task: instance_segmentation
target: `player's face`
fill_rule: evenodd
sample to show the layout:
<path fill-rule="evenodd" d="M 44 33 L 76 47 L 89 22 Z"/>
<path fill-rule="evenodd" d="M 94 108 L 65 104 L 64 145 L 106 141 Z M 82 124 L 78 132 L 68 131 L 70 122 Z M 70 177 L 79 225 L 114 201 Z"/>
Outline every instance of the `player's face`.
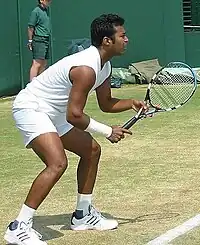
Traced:
<path fill-rule="evenodd" d="M 127 45 L 128 43 L 128 36 L 127 38 L 125 30 L 123 26 L 116 26 L 118 27 L 114 27 L 116 28 L 116 32 L 114 36 L 114 38 L 112 42 L 112 48 L 114 55 L 120 55 L 124 53 Z"/>

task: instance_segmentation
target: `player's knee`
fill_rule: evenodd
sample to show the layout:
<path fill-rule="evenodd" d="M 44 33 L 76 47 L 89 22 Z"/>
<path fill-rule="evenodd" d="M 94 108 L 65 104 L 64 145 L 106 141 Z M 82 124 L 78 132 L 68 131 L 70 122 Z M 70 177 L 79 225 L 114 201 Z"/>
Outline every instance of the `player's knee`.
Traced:
<path fill-rule="evenodd" d="M 61 157 L 56 159 L 55 158 L 53 165 L 52 163 L 51 167 L 53 171 L 56 175 L 62 175 L 60 174 L 64 173 L 68 166 L 67 158 L 65 157 Z"/>
<path fill-rule="evenodd" d="M 95 140 L 92 145 L 92 152 L 91 153 L 93 158 L 99 158 L 101 154 L 101 147 Z"/>

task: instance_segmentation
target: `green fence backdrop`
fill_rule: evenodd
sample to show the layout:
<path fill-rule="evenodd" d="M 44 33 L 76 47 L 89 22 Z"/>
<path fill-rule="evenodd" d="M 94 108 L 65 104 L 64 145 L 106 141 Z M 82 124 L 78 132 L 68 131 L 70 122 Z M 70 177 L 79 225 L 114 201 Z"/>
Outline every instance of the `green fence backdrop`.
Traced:
<path fill-rule="evenodd" d="M 116 0 L 105 0 L 99 1 L 89 0 L 85 1 L 67 0 L 52 1 L 50 13 L 52 24 L 52 58 L 50 62 L 54 62 L 67 54 L 67 47 L 71 39 L 82 38 L 89 38 L 89 27 L 92 20 L 97 16 L 103 13 L 117 13 L 124 17 L 126 21 L 125 25 L 129 39 L 129 44 L 128 49 L 124 56 L 113 59 L 113 66 L 118 67 L 127 67 L 130 62 L 139 61 L 154 58 L 158 58 L 160 63 L 163 64 L 173 60 L 185 61 L 194 66 L 200 66 L 199 57 L 199 49 L 198 44 L 200 40 L 199 32 L 185 34 L 183 26 L 183 17 L 182 0 L 154 0 L 150 1 L 142 0 L 127 0 L 123 2 Z M 31 0 L 27 1 L 21 0 L 12 0 L 10 8 L 7 2 L 3 1 L 0 2 L 0 27 L 1 31 L 0 48 L 1 53 L 0 60 L 0 96 L 15 94 L 28 83 L 29 70 L 31 63 L 31 54 L 26 47 L 27 41 L 27 23 L 31 11 L 37 4 L 37 0 Z"/>

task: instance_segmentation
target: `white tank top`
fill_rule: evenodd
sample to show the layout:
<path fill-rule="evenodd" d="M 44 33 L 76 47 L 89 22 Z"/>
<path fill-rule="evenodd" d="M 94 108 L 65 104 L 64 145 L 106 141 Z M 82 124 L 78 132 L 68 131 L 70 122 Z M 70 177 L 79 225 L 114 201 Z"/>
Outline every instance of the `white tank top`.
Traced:
<path fill-rule="evenodd" d="M 109 61 L 105 63 L 101 70 L 101 61 L 99 53 L 96 47 L 90 45 L 90 47 L 82 51 L 72 55 L 66 57 L 60 60 L 51 66 L 47 69 L 41 74 L 32 80 L 17 96 L 14 102 L 13 107 L 14 109 L 23 108 L 33 108 L 51 115 L 53 114 L 66 113 L 67 106 L 69 95 L 72 85 L 72 84 L 69 78 L 69 72 L 72 67 L 77 66 L 86 66 L 91 67 L 94 71 L 96 75 L 96 80 L 94 85 L 90 92 L 90 93 L 103 83 L 111 74 L 111 65 Z"/>

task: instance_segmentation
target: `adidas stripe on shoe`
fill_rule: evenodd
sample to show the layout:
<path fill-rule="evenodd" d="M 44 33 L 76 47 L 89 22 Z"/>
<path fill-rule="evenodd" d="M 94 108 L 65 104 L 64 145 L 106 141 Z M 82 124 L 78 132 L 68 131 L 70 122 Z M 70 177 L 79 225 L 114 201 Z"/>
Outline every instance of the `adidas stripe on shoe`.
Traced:
<path fill-rule="evenodd" d="M 15 221 L 10 223 L 6 231 L 4 238 L 7 242 L 11 244 L 22 245 L 47 245 L 47 243 L 43 241 L 40 240 L 41 236 L 41 235 L 34 230 L 30 225 L 23 222 L 18 222 L 16 219 Z"/>
<path fill-rule="evenodd" d="M 106 230 L 111 230 L 117 228 L 118 224 L 118 223 L 116 220 L 112 219 L 108 219 L 101 215 L 102 214 L 98 211 L 92 206 L 90 206 L 89 209 L 89 213 L 82 218 L 78 218 L 76 217 L 76 213 L 74 212 L 71 219 L 71 229 L 74 230 L 101 230 L 99 231 Z"/>

